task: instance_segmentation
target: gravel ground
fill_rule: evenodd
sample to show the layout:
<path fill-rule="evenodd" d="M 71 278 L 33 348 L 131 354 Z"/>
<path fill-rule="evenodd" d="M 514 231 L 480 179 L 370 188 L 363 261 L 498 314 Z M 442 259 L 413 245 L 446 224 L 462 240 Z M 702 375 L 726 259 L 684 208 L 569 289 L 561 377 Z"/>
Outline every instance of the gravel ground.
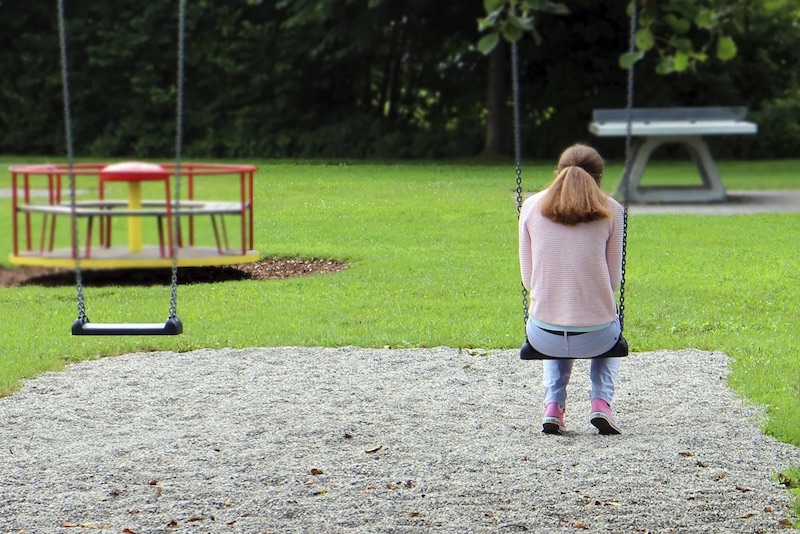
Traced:
<path fill-rule="evenodd" d="M 800 460 L 800 450 L 764 436 L 759 430 L 760 410 L 744 403 L 726 388 L 727 357 L 721 353 L 694 351 L 637 353 L 624 360 L 614 405 L 624 429 L 622 436 L 599 436 L 588 422 L 588 361 L 576 362 L 567 409 L 567 436 L 541 434 L 541 365 L 519 361 L 516 351 L 461 351 L 449 348 L 403 350 L 282 348 L 132 354 L 76 364 L 64 372 L 47 374 L 26 383 L 21 391 L 0 401 L 0 532 L 104 532 L 370 532 L 771 532 L 785 529 L 791 519 L 789 492 L 770 483 L 772 475 Z"/>

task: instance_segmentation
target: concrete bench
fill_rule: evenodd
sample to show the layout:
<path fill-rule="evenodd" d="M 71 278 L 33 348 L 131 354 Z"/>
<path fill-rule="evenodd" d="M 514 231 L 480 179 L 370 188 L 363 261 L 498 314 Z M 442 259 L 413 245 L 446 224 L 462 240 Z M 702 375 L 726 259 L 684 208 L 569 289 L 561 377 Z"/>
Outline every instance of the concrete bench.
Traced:
<path fill-rule="evenodd" d="M 638 108 L 631 111 L 631 133 L 634 138 L 632 160 L 628 186 L 628 201 L 638 203 L 703 202 L 723 201 L 726 196 L 725 188 L 710 151 L 703 137 L 710 135 L 736 135 L 757 133 L 757 125 L 744 120 L 747 110 L 742 107 L 689 107 L 685 108 Z M 654 150 L 665 144 L 676 144 L 685 146 L 697 168 L 702 182 L 699 186 L 686 185 L 676 186 L 642 186 L 641 181 L 646 166 Z M 593 120 L 589 126 L 589 131 L 599 137 L 627 135 L 629 112 L 625 109 L 598 109 L 593 112 Z M 624 194 L 622 182 L 616 193 L 618 197 Z"/>

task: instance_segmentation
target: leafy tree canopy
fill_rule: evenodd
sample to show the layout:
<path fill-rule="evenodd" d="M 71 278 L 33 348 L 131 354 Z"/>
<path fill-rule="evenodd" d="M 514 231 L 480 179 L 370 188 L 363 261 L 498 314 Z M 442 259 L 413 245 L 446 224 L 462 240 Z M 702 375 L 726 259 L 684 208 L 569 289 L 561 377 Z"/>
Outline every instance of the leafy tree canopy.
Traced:
<path fill-rule="evenodd" d="M 733 59 L 738 51 L 735 36 L 746 32 L 753 9 L 775 11 L 787 8 L 795 19 L 800 19 L 800 0 L 632 0 L 628 6 L 628 16 L 636 15 L 636 29 L 634 39 L 634 50 L 621 55 L 619 61 L 621 67 L 628 69 L 649 54 L 657 54 L 656 73 L 667 74 L 695 69 L 698 64 L 707 62 L 711 56 L 723 62 Z M 477 45 L 480 51 L 487 55 L 503 39 L 514 43 L 529 33 L 538 43 L 542 39 L 536 27 L 537 16 L 542 13 L 568 14 L 569 4 L 547 0 L 484 0 L 486 16 L 478 19 L 478 26 L 483 35 Z"/>

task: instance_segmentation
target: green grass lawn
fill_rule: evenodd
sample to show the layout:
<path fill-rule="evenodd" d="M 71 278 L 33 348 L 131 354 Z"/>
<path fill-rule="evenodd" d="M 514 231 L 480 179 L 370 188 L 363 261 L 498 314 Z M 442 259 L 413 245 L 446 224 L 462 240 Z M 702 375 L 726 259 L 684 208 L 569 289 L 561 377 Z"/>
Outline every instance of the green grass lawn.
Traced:
<path fill-rule="evenodd" d="M 0 395 L 14 392 L 21 380 L 72 361 L 138 351 L 170 349 L 182 351 L 205 347 L 302 346 L 426 347 L 435 346 L 517 348 L 524 337 L 518 268 L 514 170 L 512 165 L 448 164 L 342 164 L 262 162 L 256 178 L 256 247 L 264 257 L 336 258 L 350 264 L 344 272 L 278 281 L 244 281 L 180 286 L 178 311 L 187 333 L 168 338 L 71 337 L 68 329 L 77 315 L 75 287 L 46 288 L 31 286 L 0 289 L 0 311 L 4 327 L 0 332 Z M 767 409 L 766 432 L 800 447 L 800 363 L 796 322 L 800 314 L 800 267 L 796 250 L 800 235 L 800 213 L 732 216 L 646 215 L 630 217 L 625 334 L 635 352 L 693 347 L 724 352 L 732 358 L 731 388 Z M 87 315 L 95 322 L 161 322 L 168 316 L 169 279 L 160 287 L 86 287 Z M 720 171 L 729 189 L 800 189 L 799 161 L 720 162 Z M 691 183 L 695 178 L 692 164 L 653 163 L 645 182 Z M 0 198 L 0 263 L 6 264 L 11 247 L 10 200 Z M 552 164 L 527 164 L 523 171 L 524 188 L 531 191 L 544 187 L 551 178 Z M 612 191 L 622 166 L 609 164 L 605 189 Z M 8 187 L 7 163 L 30 160 L 7 157 L 1 161 L 0 187 Z M 211 194 L 227 194 L 225 183 Z"/>

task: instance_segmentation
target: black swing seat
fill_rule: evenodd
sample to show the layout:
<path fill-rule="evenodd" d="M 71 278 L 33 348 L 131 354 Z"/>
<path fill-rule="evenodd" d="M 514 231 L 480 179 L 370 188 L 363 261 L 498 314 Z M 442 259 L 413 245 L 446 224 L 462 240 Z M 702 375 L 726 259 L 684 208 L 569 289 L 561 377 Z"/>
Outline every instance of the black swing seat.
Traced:
<path fill-rule="evenodd" d="M 628 356 L 629 352 L 629 347 L 627 342 L 621 334 L 615 345 L 605 353 L 589 358 L 581 358 L 583 359 L 587 359 L 613 357 L 621 357 Z M 526 339 L 520 351 L 520 360 L 538 360 L 561 359 L 561 358 L 549 356 L 541 353 L 532 346 L 526 338 Z"/>
<path fill-rule="evenodd" d="M 170 317 L 163 323 L 92 323 L 87 320 L 77 319 L 72 326 L 72 335 L 97 335 L 101 336 L 120 335 L 177 335 L 182 334 L 183 330 L 181 321 L 176 317 Z"/>

